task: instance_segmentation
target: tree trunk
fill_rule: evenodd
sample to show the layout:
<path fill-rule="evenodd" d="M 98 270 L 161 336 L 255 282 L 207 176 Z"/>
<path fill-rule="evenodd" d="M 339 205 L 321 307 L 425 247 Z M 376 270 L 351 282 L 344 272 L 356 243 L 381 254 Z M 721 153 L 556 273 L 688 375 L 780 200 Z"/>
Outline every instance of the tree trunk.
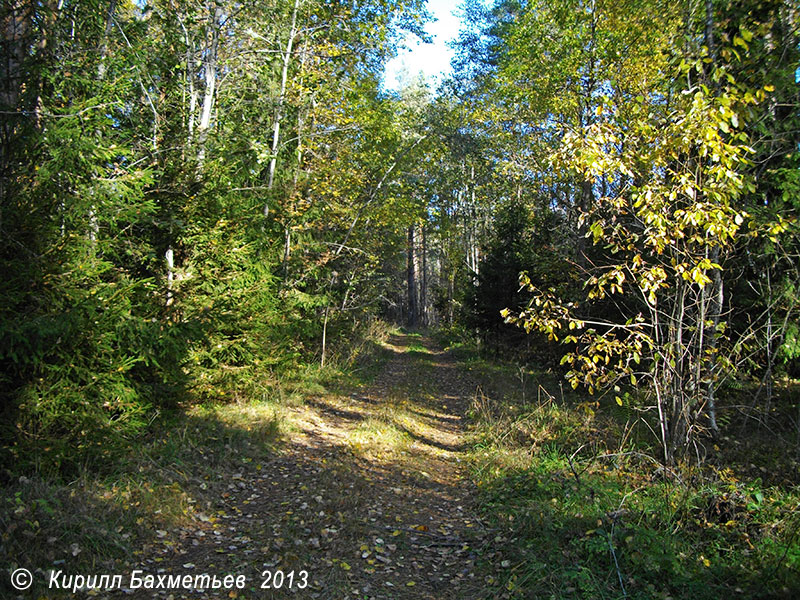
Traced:
<path fill-rule="evenodd" d="M 327 329 L 328 318 L 329 316 L 330 303 L 327 304 L 325 310 L 323 324 L 322 340 L 321 351 L 321 357 L 320 366 L 325 367 L 326 355 Z"/>
<path fill-rule="evenodd" d="M 455 287 L 455 278 L 457 273 L 456 269 L 451 269 L 451 271 L 448 280 L 448 325 L 452 326 L 454 321 Z"/>
<path fill-rule="evenodd" d="M 427 328 L 430 324 L 430 317 L 428 307 L 428 276 L 427 253 L 427 237 L 424 223 L 421 227 L 422 238 L 421 255 L 421 273 L 422 279 L 420 289 L 420 304 L 422 321 L 422 325 Z"/>
<path fill-rule="evenodd" d="M 411 327 L 416 327 L 418 320 L 418 312 L 417 299 L 418 295 L 417 286 L 416 263 L 415 252 L 415 239 L 414 224 L 408 228 L 407 268 L 407 281 L 408 307 L 407 324 Z"/>
<path fill-rule="evenodd" d="M 99 62 L 97 76 L 97 81 L 104 81 L 106 69 L 107 68 L 106 61 L 108 49 L 108 39 L 110 36 L 112 29 L 118 0 L 111 0 L 107 11 L 105 28 L 99 54 Z"/>
<path fill-rule="evenodd" d="M 716 52 L 714 36 L 714 25 L 713 4 L 713 0 L 705 0 L 705 44 L 709 51 L 709 55 L 712 59 L 712 61 L 716 58 L 715 54 Z"/>
<path fill-rule="evenodd" d="M 708 319 L 710 323 L 705 335 L 707 339 L 708 353 L 706 372 L 707 381 L 705 398 L 707 407 L 709 426 L 714 436 L 719 435 L 719 429 L 717 424 L 715 398 L 716 383 L 715 379 L 717 363 L 716 354 L 718 350 L 719 334 L 718 327 L 720 323 L 724 298 L 724 285 L 720 269 L 712 269 L 712 283 L 708 309 Z M 717 264 L 720 259 L 719 248 L 712 250 L 711 261 Z"/>
<path fill-rule="evenodd" d="M 708 346 L 708 357 L 706 361 L 706 376 L 708 380 L 706 386 L 705 399 L 707 407 L 709 426 L 714 436 L 718 436 L 719 430 L 716 417 L 715 393 L 716 385 L 715 378 L 717 363 L 716 353 L 718 349 L 719 334 L 718 327 L 721 320 L 724 296 L 724 285 L 720 269 L 712 269 L 711 277 L 712 283 L 707 312 L 707 318 L 710 324 L 705 333 Z M 714 23 L 713 4 L 712 0 L 705 0 L 705 41 L 712 61 L 708 66 L 709 70 L 713 68 L 716 57 L 716 48 L 714 36 Z M 711 253 L 710 259 L 712 263 L 718 264 L 721 259 L 719 247 L 714 247 Z M 701 323 L 702 327 L 706 320 Z"/>
<path fill-rule="evenodd" d="M 41 20 L 41 31 L 39 40 L 36 46 L 36 53 L 40 60 L 45 60 L 44 55 L 47 50 L 50 40 L 50 35 L 54 27 L 59 13 L 63 5 L 62 1 L 52 1 L 48 3 L 42 3 L 39 6 L 44 14 Z M 37 92 L 37 96 L 34 109 L 34 121 L 37 129 L 41 129 L 42 125 L 41 120 L 43 108 L 43 102 L 44 86 L 45 82 L 44 78 L 40 77 L 36 84 Z"/>
<path fill-rule="evenodd" d="M 283 62 L 282 66 L 280 90 L 274 119 L 271 146 L 271 156 L 269 165 L 268 186 L 269 191 L 273 188 L 277 161 L 277 156 L 280 138 L 280 130 L 285 102 L 286 90 L 288 82 L 288 75 L 294 41 L 297 34 L 297 16 L 301 0 L 295 0 L 292 14 L 290 31 L 286 47 L 282 57 Z"/>
<path fill-rule="evenodd" d="M 594 194 L 592 181 L 585 177 L 581 183 L 579 206 L 579 218 L 590 209 L 594 202 Z M 581 267 L 585 267 L 589 264 L 586 255 L 586 237 L 587 227 L 585 222 L 578 226 L 576 244 L 576 262 Z"/>
<path fill-rule="evenodd" d="M 106 20 L 104 32 L 99 51 L 99 63 L 97 68 L 96 81 L 101 84 L 104 81 L 107 67 L 106 62 L 108 50 L 108 40 L 112 30 L 117 4 L 117 0 L 111 0 L 106 15 Z M 96 207 L 93 203 L 89 209 L 88 217 L 90 249 L 93 257 L 95 257 L 97 241 L 99 234 L 99 224 Z"/>
<path fill-rule="evenodd" d="M 297 118 L 297 145 L 295 155 L 296 157 L 293 177 L 292 196 L 293 204 L 298 196 L 298 184 L 302 170 L 304 145 L 303 147 L 304 138 L 305 120 L 304 107 L 299 108 Z M 291 224 L 287 221 L 284 228 L 284 245 L 283 264 L 282 269 L 284 282 L 288 280 L 289 261 L 291 254 Z M 301 52 L 300 65 L 300 70 L 301 76 L 300 83 L 301 87 L 303 82 L 302 75 L 306 61 L 307 51 L 307 39 L 303 44 Z M 272 187 L 272 179 L 274 166 L 271 162 L 270 182 L 269 186 Z M 277 151 L 273 150 L 273 159 Z M 273 137 L 273 147 L 276 140 Z M 263 215 L 267 216 L 266 211 Z"/>
<path fill-rule="evenodd" d="M 170 244 L 165 253 L 165 257 L 167 268 L 167 296 L 166 305 L 170 306 L 173 302 L 174 268 L 174 252 L 172 247 Z"/>
<path fill-rule="evenodd" d="M 184 103 L 187 95 L 188 95 L 189 106 L 186 112 L 187 117 L 186 124 L 188 134 L 187 139 L 187 147 L 191 147 L 194 141 L 195 121 L 195 116 L 197 108 L 197 91 L 195 85 L 195 71 L 196 65 L 194 47 L 193 41 L 180 15 L 176 17 L 184 35 L 184 41 L 186 46 L 185 69 L 185 75 L 187 90 L 184 94 Z"/>
<path fill-rule="evenodd" d="M 217 87 L 218 55 L 220 33 L 222 14 L 222 8 L 218 5 L 214 10 L 207 34 L 209 40 L 203 62 L 205 87 L 203 95 L 203 100 L 200 118 L 197 127 L 199 148 L 197 156 L 198 172 L 202 172 L 206 157 L 206 144 L 208 133 L 211 123 Z"/>
<path fill-rule="evenodd" d="M 23 64 L 27 56 L 27 49 L 30 43 L 29 37 L 31 32 L 32 10 L 27 3 L 17 0 L 7 9 L 7 13 L 2 23 L 3 37 L 4 42 L 3 47 L 4 51 L 0 63 L 0 77 L 2 81 L 0 91 L 0 106 L 8 110 L 13 110 L 17 108 L 23 84 L 24 73 Z"/>

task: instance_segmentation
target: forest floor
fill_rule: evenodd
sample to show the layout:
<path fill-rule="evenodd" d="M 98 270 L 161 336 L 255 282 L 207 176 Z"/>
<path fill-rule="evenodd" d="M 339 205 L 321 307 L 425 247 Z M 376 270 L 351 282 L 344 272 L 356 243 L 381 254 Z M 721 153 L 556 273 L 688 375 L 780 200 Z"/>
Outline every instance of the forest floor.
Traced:
<path fill-rule="evenodd" d="M 289 410 L 292 432 L 272 455 L 248 463 L 242 470 L 222 474 L 229 481 L 211 508 L 196 514 L 193 522 L 162 532 L 132 562 L 145 574 L 207 574 L 246 576 L 247 588 L 221 591 L 223 597 L 354 599 L 475 599 L 485 597 L 484 587 L 495 580 L 491 571 L 509 566 L 510 561 L 492 548 L 495 540 L 504 541 L 481 523 L 475 508 L 475 491 L 465 464 L 465 417 L 477 388 L 455 359 L 428 339 L 415 335 L 395 334 L 385 343 L 388 357 L 376 379 L 350 395 L 323 394 Z M 198 594 L 165 589 L 160 595 L 140 590 L 124 597 L 198 598 Z"/>
<path fill-rule="evenodd" d="M 565 388 L 553 369 L 489 359 L 456 340 L 448 352 L 420 333 L 394 333 L 379 347 L 370 342 L 359 363 L 346 371 L 316 368 L 291 379 L 255 383 L 246 401 L 189 405 L 177 415 L 166 415 L 108 471 L 83 474 L 72 480 L 22 476 L 0 491 L 0 562 L 32 570 L 34 585 L 22 595 L 11 590 L 8 579 L 0 579 L 0 599 L 75 597 L 178 600 L 192 598 L 363 600 L 474 600 L 515 598 L 713 600 L 721 597 L 794 599 L 800 597 L 800 496 L 797 447 L 769 429 L 738 438 L 725 436 L 710 449 L 704 470 L 688 465 L 674 477 L 664 476 L 646 427 L 634 428 L 638 413 L 609 399 L 590 398 Z M 72 593 L 77 574 L 120 574 L 122 585 Z M 214 589 L 196 589 L 204 574 L 229 583 Z M 787 388 L 779 402 L 796 412 L 796 388 Z M 46 587 L 54 572 L 59 585 Z"/>

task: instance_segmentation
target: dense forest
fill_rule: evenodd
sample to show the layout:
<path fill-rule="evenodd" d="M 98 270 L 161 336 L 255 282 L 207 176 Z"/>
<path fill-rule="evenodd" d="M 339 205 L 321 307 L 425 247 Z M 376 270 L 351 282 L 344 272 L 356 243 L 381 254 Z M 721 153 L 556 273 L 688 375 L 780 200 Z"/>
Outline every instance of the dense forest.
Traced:
<path fill-rule="evenodd" d="M 27 527 L 39 548 L 75 543 L 67 534 L 38 534 L 59 500 L 90 480 L 116 498 L 140 448 L 153 448 L 203 411 L 245 410 L 266 401 L 289 405 L 378 371 L 389 324 L 434 333 L 482 382 L 468 411 L 472 443 L 489 462 L 471 461 L 481 503 L 500 514 L 527 566 L 546 563 L 533 547 L 546 521 L 556 536 L 588 525 L 512 515 L 521 502 L 548 508 L 555 488 L 586 499 L 579 518 L 608 495 L 611 533 L 580 548 L 611 574 L 602 584 L 579 568 L 568 583 L 534 586 L 538 567 L 485 579 L 495 597 L 700 597 L 738 591 L 745 597 L 793 597 L 800 580 L 800 294 L 800 8 L 789 0 L 466 0 L 451 77 L 435 88 L 421 76 L 409 76 L 398 92 L 386 89 L 383 69 L 409 35 L 427 40 L 425 0 L 6 0 L 0 9 L 0 264 L 0 479 L 3 483 L 3 532 L 2 562 L 23 567 L 26 541 L 8 541 Z M 670 514 L 646 531 L 630 530 L 638 549 L 625 556 L 613 539 L 628 495 L 668 485 L 658 509 Z M 590 481 L 600 456 L 613 458 L 617 472 L 641 475 L 612 490 Z M 496 450 L 519 437 L 529 452 L 485 481 Z M 665 534 L 694 527 L 682 549 L 654 559 Z M 689 567 L 678 560 L 711 528 L 716 536 Z M 418 586 L 386 597 L 426 597 Z M 680 584 L 662 591 L 659 570 Z M 94 550 L 112 557 L 121 541 Z M 548 463 L 563 475 L 540 475 Z"/>

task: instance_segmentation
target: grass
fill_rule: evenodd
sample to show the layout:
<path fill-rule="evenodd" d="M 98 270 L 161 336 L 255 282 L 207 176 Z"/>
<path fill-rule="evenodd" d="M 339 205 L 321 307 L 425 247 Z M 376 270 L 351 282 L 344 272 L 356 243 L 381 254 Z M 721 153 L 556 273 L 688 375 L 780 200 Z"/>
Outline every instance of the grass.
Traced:
<path fill-rule="evenodd" d="M 376 417 L 370 417 L 360 423 L 349 436 L 348 443 L 353 450 L 365 456 L 379 456 L 386 460 L 407 453 L 413 441 L 407 431 L 395 424 L 392 420 Z"/>
<path fill-rule="evenodd" d="M 14 567 L 63 568 L 75 572 L 96 569 L 133 555 L 155 531 L 170 529 L 194 520 L 226 482 L 222 473 L 254 467 L 289 430 L 282 405 L 269 399 L 243 405 L 207 405 L 192 407 L 182 414 L 166 415 L 149 435 L 131 448 L 114 470 L 102 476 L 86 472 L 73 481 L 39 477 L 20 477 L 2 492 L 0 516 L 3 561 Z"/>
<path fill-rule="evenodd" d="M 389 352 L 379 345 L 391 331 L 385 323 L 375 320 L 364 323 L 343 343 L 332 345 L 325 369 L 316 364 L 299 365 L 291 372 L 277 375 L 264 368 L 220 369 L 219 373 L 206 373 L 196 390 L 195 404 L 155 414 L 146 433 L 109 454 L 115 458 L 102 466 L 84 467 L 70 480 L 47 474 L 5 475 L 7 482 L 0 491 L 0 561 L 12 570 L 18 567 L 44 571 L 56 567 L 71 573 L 108 571 L 127 560 L 135 561 L 139 550 L 161 532 L 186 525 L 204 516 L 229 483 L 229 475 L 239 473 L 257 476 L 263 460 L 296 432 L 292 410 L 311 398 L 367 381 L 379 371 Z M 392 436 L 401 444 L 404 434 L 378 422 L 366 425 L 360 435 L 374 443 Z M 0 579 L 0 598 L 12 593 L 8 576 Z M 227 402 L 197 401 L 213 397 Z"/>
<path fill-rule="evenodd" d="M 800 476 L 791 431 L 778 431 L 774 416 L 759 428 L 732 417 L 743 398 L 729 391 L 720 405 L 724 432 L 716 447 L 709 442 L 709 456 L 703 469 L 686 464 L 669 473 L 659 466 L 650 435 L 630 409 L 564 389 L 557 373 L 533 366 L 485 360 L 461 336 L 445 340 L 468 373 L 482 384 L 470 410 L 470 464 L 484 519 L 497 533 L 495 541 L 511 562 L 485 583 L 497 598 L 693 598 L 797 598 L 800 594 Z M 10 567 L 64 568 L 65 572 L 103 572 L 130 560 L 161 531 L 177 529 L 203 517 L 228 484 L 230 473 L 257 476 L 264 458 L 297 432 L 292 412 L 310 397 L 323 398 L 331 388 L 340 392 L 377 374 L 391 351 L 364 340 L 324 368 L 308 367 L 282 379 L 253 382 L 241 390 L 242 401 L 226 404 L 205 403 L 158 416 L 149 433 L 124 451 L 123 460 L 101 473 L 87 470 L 71 481 L 32 476 L 15 478 L 0 492 L 0 560 Z M 415 440 L 426 438 L 426 416 L 437 403 L 426 384 L 432 371 L 431 354 L 417 333 L 408 348 L 415 361 L 414 376 L 369 410 L 348 435 L 350 450 L 366 459 L 413 464 Z M 796 389 L 787 385 L 776 397 L 775 410 L 795 411 Z M 328 397 L 339 409 L 349 409 L 345 393 Z M 0 597 L 11 593 L 7 578 L 0 580 Z"/>
<path fill-rule="evenodd" d="M 270 375 L 237 382 L 235 391 L 217 397 L 236 400 L 228 403 L 205 402 L 157 414 L 147 433 L 113 454 L 118 458 L 100 470 L 85 468 L 71 480 L 45 475 L 16 476 L 0 492 L 0 561 L 13 570 L 19 567 L 42 571 L 34 578 L 41 582 L 50 568 L 62 569 L 66 572 L 117 572 L 125 561 L 135 561 L 142 547 L 163 532 L 185 526 L 202 517 L 225 490 L 232 472 L 257 477 L 263 460 L 296 432 L 291 411 L 307 399 L 372 377 L 386 358 L 370 335 L 386 335 L 378 330 L 369 332 L 345 350 L 331 353 L 332 359 L 325 368 L 310 364 L 278 379 Z M 12 594 L 8 576 L 0 579 L 0 598 Z"/>
<path fill-rule="evenodd" d="M 501 579 L 491 582 L 497 598 L 665 598 L 715 599 L 727 596 L 739 598 L 796 598 L 800 592 L 800 488 L 789 460 L 742 466 L 742 447 L 754 449 L 746 463 L 775 455 L 775 439 L 770 444 L 758 434 L 739 435 L 740 444 L 729 444 L 702 468 L 686 464 L 667 473 L 653 457 L 659 455 L 646 428 L 629 411 L 607 402 L 565 390 L 554 373 L 515 364 L 485 360 L 465 343 L 458 347 L 465 368 L 482 384 L 471 411 L 472 476 L 479 489 L 481 510 L 492 526 L 503 532 L 504 554 L 516 557 Z M 768 485 L 759 475 L 776 465 L 785 472 L 771 475 Z M 739 432 L 734 422 L 729 422 L 729 437 Z M 778 451 L 791 456 L 797 449 L 789 446 Z"/>

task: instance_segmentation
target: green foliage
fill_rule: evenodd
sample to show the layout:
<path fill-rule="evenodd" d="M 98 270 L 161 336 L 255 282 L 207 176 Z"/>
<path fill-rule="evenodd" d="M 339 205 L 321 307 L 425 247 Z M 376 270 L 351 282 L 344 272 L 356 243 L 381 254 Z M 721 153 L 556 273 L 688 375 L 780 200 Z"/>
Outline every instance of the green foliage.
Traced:
<path fill-rule="evenodd" d="M 792 323 L 787 326 L 783 342 L 780 347 L 778 357 L 786 364 L 799 358 L 800 358 L 800 328 L 796 323 Z"/>
<path fill-rule="evenodd" d="M 570 287 L 574 276 L 565 257 L 555 240 L 560 225 L 558 217 L 546 210 L 534 211 L 518 200 L 512 200 L 507 205 L 499 207 L 494 216 L 493 231 L 483 251 L 479 269 L 472 286 L 468 287 L 465 305 L 470 308 L 466 316 L 466 324 L 478 329 L 489 344 L 504 347 L 506 352 L 514 352 L 513 347 L 517 346 L 517 352 L 521 352 L 519 335 L 512 327 L 504 326 L 503 309 L 519 310 L 529 301 L 529 294 L 519 288 L 519 274 L 524 272 L 539 285 L 564 289 Z M 542 356 L 552 350 L 543 344 Z M 526 351 L 531 352 L 530 343 Z"/>
<path fill-rule="evenodd" d="M 87 463 L 107 464 L 124 443 L 145 428 L 149 411 L 164 382 L 179 385 L 182 344 L 177 326 L 157 320 L 161 310 L 153 301 L 153 280 L 135 276 L 139 266 L 133 263 L 142 246 L 129 232 L 148 222 L 155 208 L 144 198 L 144 189 L 152 180 L 151 172 L 129 167 L 130 151 L 114 142 L 117 137 L 112 127 L 107 137 L 101 133 L 112 125 L 95 99 L 70 108 L 75 113 L 49 120 L 39 139 L 41 150 L 32 176 L 20 176 L 15 182 L 16 205 L 8 205 L 9 222 L 16 232 L 4 242 L 3 260 L 17 276 L 3 281 L 2 325 L 0 359 L 4 366 L 3 439 L 15 441 L 3 455 L 20 470 L 71 470 Z"/>
<path fill-rule="evenodd" d="M 7 537 L 0 549 L 0 560 L 11 566 L 63 564 L 70 569 L 91 571 L 101 559 L 122 564 L 163 531 L 195 524 L 196 515 L 228 489 L 230 473 L 250 472 L 256 477 L 266 454 L 286 432 L 286 421 L 279 389 L 266 394 L 262 385 L 262 396 L 246 405 L 199 405 L 183 413 L 168 411 L 134 444 L 128 444 L 113 469 L 101 474 L 87 470 L 79 477 L 67 483 L 51 477 L 21 476 L 3 487 L 0 497 L 0 526 Z M 0 584 L 0 592 L 13 593 L 7 580 Z"/>
<path fill-rule="evenodd" d="M 494 216 L 493 233 L 484 250 L 475 284 L 472 289 L 471 309 L 475 326 L 484 329 L 493 329 L 502 322 L 499 313 L 505 307 L 520 305 L 524 300 L 515 298 L 514 284 L 518 279 L 520 272 L 531 270 L 536 260 L 541 241 L 534 238 L 534 225 L 529 211 L 522 203 L 513 202 L 508 205 L 499 207 Z"/>
<path fill-rule="evenodd" d="M 418 121 L 395 113 L 396 102 L 379 94 L 378 75 L 401 31 L 419 31 L 426 12 L 418 1 L 331 7 L 319 2 L 276 1 L 264 4 L 196 3 L 65 2 L 3 7 L 2 17 L 16 35 L 4 46 L 2 107 L 0 260 L 6 277 L 0 284 L 0 375 L 4 477 L 20 473 L 74 474 L 84 468 L 108 470 L 135 440 L 141 440 L 168 408 L 198 401 L 249 400 L 266 378 L 290 376 L 317 356 L 325 319 L 330 339 L 346 335 L 388 289 L 380 277 L 381 258 L 403 242 L 402 229 L 412 209 L 394 186 L 394 170 L 409 154 L 399 133 Z"/>
<path fill-rule="evenodd" d="M 687 478 L 679 481 L 653 459 L 652 439 L 631 426 L 630 414 L 618 409 L 594 412 L 592 399 L 574 395 L 561 399 L 555 379 L 539 373 L 532 374 L 542 385 L 535 399 L 526 400 L 513 369 L 507 365 L 483 362 L 472 369 L 488 394 L 476 396 L 471 415 L 474 445 L 469 457 L 485 517 L 500 532 L 495 540 L 510 563 L 501 576 L 488 582 L 495 593 L 515 598 L 658 597 L 716 598 L 725 595 L 789 597 L 798 590 L 794 575 L 798 554 L 796 505 L 798 497 L 797 485 L 766 485 L 757 477 L 736 477 L 730 469 L 681 471 Z M 742 457 L 745 463 L 756 460 L 750 451 Z M 774 438 L 762 441 L 767 448 L 775 443 Z M 784 476 L 794 471 L 787 464 Z"/>
<path fill-rule="evenodd" d="M 557 181 L 578 185 L 571 208 L 576 218 L 576 261 L 586 269 L 584 294 L 568 294 L 539 284 L 529 276 L 520 280 L 535 299 L 523 312 L 505 311 L 507 320 L 566 344 L 567 377 L 573 387 L 584 384 L 590 392 L 613 390 L 622 405 L 622 387 L 644 383 L 651 392 L 659 417 L 657 430 L 668 463 L 694 443 L 695 436 L 705 431 L 719 432 L 714 397 L 719 382 L 735 373 L 753 347 L 750 331 L 737 330 L 722 316 L 728 282 L 736 280 L 726 269 L 737 268 L 738 248 L 764 237 L 772 244 L 795 242 L 790 228 L 794 218 L 779 210 L 748 212 L 748 204 L 765 182 L 753 173 L 756 135 L 751 138 L 752 122 L 776 87 L 761 82 L 754 88 L 735 77 L 753 35 L 744 25 L 708 46 L 689 44 L 680 49 L 676 38 L 653 36 L 660 58 L 639 74 L 645 81 L 637 84 L 635 71 L 611 81 L 601 93 L 595 79 L 579 79 L 569 96 L 553 98 L 547 83 L 539 82 L 532 91 L 516 85 L 527 67 L 512 58 L 519 45 L 525 49 L 543 36 L 527 37 L 531 24 L 507 39 L 511 61 L 498 75 L 499 85 L 526 96 L 535 120 L 552 119 L 552 135 L 541 135 L 550 147 L 547 160 Z M 591 20 L 591 33 L 582 28 L 576 37 L 591 35 L 591 49 L 584 54 L 585 40 L 557 55 L 544 77 L 567 77 L 593 70 L 617 44 L 630 37 L 642 23 L 630 27 L 614 22 L 612 10 L 595 6 L 584 17 Z M 550 11 L 531 15 L 536 29 L 551 26 L 561 33 L 566 13 L 560 5 Z M 577 125 L 561 116 L 580 106 Z M 777 300 L 776 288 L 767 282 L 761 293 Z M 775 302 L 758 317 L 750 315 L 749 325 L 775 310 Z M 778 263 L 777 271 L 788 280 L 792 268 Z M 584 238 L 592 239 L 594 251 L 584 249 Z M 604 38 L 606 26 L 617 28 L 609 39 Z M 620 59 L 621 74 L 630 66 L 626 59 Z M 787 316 L 788 301 L 777 311 Z M 775 356 L 766 358 L 768 374 Z"/>

